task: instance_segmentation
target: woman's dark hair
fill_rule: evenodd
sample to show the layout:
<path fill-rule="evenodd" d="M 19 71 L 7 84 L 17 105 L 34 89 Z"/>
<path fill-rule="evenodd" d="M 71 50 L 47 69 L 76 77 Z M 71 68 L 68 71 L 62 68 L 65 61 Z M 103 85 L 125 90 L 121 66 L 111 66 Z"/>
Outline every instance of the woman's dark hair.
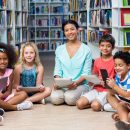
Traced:
<path fill-rule="evenodd" d="M 128 52 L 118 51 L 118 53 L 117 51 L 113 57 L 115 59 L 120 59 L 124 61 L 127 65 L 130 64 L 130 53 Z"/>
<path fill-rule="evenodd" d="M 79 26 L 77 22 L 73 20 L 66 20 L 68 21 L 64 21 L 62 24 L 62 29 L 64 33 L 64 27 L 68 24 L 73 24 L 76 28 L 77 30 L 79 27 Z"/>
<path fill-rule="evenodd" d="M 3 43 L 0 43 L 0 52 L 6 53 L 9 61 L 8 66 L 8 68 L 14 68 L 14 66 L 17 61 L 17 57 L 14 47 L 12 45 Z"/>
<path fill-rule="evenodd" d="M 105 34 L 107 35 L 103 35 L 99 41 L 99 45 L 103 42 L 109 42 L 112 46 L 113 49 L 115 46 L 115 40 L 113 36 L 109 34 Z"/>

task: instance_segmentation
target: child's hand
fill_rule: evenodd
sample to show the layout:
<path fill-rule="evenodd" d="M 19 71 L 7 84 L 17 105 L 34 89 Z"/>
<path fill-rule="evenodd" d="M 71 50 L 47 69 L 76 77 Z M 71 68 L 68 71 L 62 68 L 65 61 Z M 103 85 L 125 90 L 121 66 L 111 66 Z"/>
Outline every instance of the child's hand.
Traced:
<path fill-rule="evenodd" d="M 110 86 L 113 90 L 115 85 L 115 80 L 112 78 L 107 78 L 106 82 L 108 86 Z"/>
<path fill-rule="evenodd" d="M 42 92 L 45 90 L 45 86 L 44 85 L 40 85 L 38 86 L 41 93 Z"/>
<path fill-rule="evenodd" d="M 100 84 L 103 86 L 105 86 L 105 84 L 102 78 L 100 77 L 99 76 L 100 82 Z"/>

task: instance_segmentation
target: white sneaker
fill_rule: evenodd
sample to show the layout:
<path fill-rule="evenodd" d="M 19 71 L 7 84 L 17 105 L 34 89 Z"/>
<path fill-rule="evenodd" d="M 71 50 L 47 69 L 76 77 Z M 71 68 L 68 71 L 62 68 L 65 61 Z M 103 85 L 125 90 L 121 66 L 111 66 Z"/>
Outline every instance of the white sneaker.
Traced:
<path fill-rule="evenodd" d="M 33 107 L 33 103 L 30 101 L 25 101 L 17 105 L 17 110 L 27 110 L 32 108 Z"/>
<path fill-rule="evenodd" d="M 0 116 L 3 116 L 5 112 L 4 109 L 0 108 Z"/>
<path fill-rule="evenodd" d="M 45 105 L 45 99 L 44 98 L 39 102 L 44 105 Z"/>
<path fill-rule="evenodd" d="M 0 126 L 3 125 L 4 120 L 3 116 L 0 116 Z"/>
<path fill-rule="evenodd" d="M 105 104 L 103 109 L 105 110 L 103 111 L 112 112 L 116 112 L 116 110 L 112 108 L 112 106 L 108 103 L 106 104 Z"/>

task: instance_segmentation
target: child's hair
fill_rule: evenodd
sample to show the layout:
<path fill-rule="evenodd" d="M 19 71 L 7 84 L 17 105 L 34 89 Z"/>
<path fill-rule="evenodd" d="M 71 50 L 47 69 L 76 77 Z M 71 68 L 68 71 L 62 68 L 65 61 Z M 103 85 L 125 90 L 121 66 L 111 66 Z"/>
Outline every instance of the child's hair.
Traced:
<path fill-rule="evenodd" d="M 99 41 L 99 45 L 103 42 L 109 42 L 112 46 L 113 49 L 115 46 L 115 40 L 113 36 L 109 34 L 105 34 L 107 35 L 103 35 Z"/>
<path fill-rule="evenodd" d="M 73 20 L 69 19 L 71 20 L 64 21 L 62 24 L 62 29 L 64 33 L 64 27 L 68 24 L 73 24 L 76 28 L 77 30 L 79 27 L 79 26 L 77 22 Z"/>
<path fill-rule="evenodd" d="M 0 52 L 2 52 L 6 54 L 8 58 L 8 66 L 6 67 L 10 68 L 14 68 L 14 66 L 17 61 L 17 57 L 16 52 L 14 46 L 10 45 L 11 44 L 0 43 Z"/>
<path fill-rule="evenodd" d="M 127 65 L 130 64 L 130 53 L 128 52 L 118 51 L 118 53 L 117 51 L 113 57 L 115 59 L 120 59 L 124 61 Z"/>
<path fill-rule="evenodd" d="M 24 64 L 26 62 L 24 56 L 24 49 L 29 46 L 30 46 L 34 49 L 35 53 L 35 55 L 34 64 L 38 65 L 41 64 L 39 56 L 39 54 L 37 46 L 36 47 L 35 43 L 31 42 L 25 42 L 27 43 L 23 43 L 21 46 L 20 53 L 19 61 L 18 64 Z"/>

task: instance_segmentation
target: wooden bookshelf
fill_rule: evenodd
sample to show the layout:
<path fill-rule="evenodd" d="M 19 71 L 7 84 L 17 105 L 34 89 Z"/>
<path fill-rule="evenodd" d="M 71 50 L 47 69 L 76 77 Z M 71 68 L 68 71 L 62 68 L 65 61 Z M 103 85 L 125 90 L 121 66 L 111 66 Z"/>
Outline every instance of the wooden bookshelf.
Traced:
<path fill-rule="evenodd" d="M 29 40 L 35 42 L 37 45 L 39 49 L 39 51 L 44 52 L 54 51 L 56 48 L 58 46 L 64 43 L 64 37 L 61 26 L 62 25 L 62 21 L 66 19 L 69 19 L 69 0 L 29 0 L 29 30 L 28 34 L 29 36 Z"/>

